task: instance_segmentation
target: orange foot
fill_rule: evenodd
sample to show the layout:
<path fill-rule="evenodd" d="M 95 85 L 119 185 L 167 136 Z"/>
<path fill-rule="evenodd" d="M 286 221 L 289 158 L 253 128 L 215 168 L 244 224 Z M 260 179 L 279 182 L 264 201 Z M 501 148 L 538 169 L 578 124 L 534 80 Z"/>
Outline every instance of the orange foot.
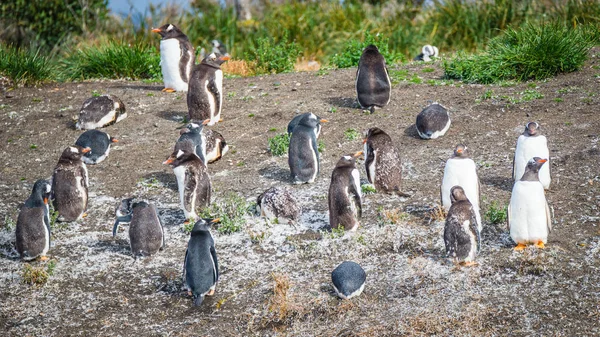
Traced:
<path fill-rule="evenodd" d="M 223 119 L 222 118 L 217 121 L 219 122 L 223 122 Z"/>
<path fill-rule="evenodd" d="M 86 218 L 88 215 L 89 214 L 85 213 L 82 215 L 82 218 Z"/>
<path fill-rule="evenodd" d="M 212 289 L 205 295 L 209 296 L 213 296 L 215 292 L 215 289 Z"/>
<path fill-rule="evenodd" d="M 48 257 L 44 255 L 45 256 L 41 256 L 40 259 L 42 261 L 46 261 L 50 259 Z"/>
<path fill-rule="evenodd" d="M 526 247 L 526 245 L 522 243 L 518 243 L 516 247 L 513 249 L 516 251 L 521 251 L 525 249 Z"/>
<path fill-rule="evenodd" d="M 478 264 L 478 263 L 474 261 L 470 261 L 468 262 L 464 262 L 460 264 L 465 267 L 477 266 Z"/>
<path fill-rule="evenodd" d="M 166 88 L 162 89 L 162 93 L 163 92 L 171 93 L 176 91 L 175 90 L 171 88 Z"/>
<path fill-rule="evenodd" d="M 538 241 L 535 245 L 536 247 L 540 249 L 544 249 L 545 248 L 545 244 L 541 241 Z"/>

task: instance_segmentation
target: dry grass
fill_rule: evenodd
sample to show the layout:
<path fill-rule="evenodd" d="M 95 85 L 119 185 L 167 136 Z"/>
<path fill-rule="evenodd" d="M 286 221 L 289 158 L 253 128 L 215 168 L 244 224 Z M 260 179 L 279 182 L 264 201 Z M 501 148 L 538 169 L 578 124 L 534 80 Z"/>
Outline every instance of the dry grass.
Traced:
<path fill-rule="evenodd" d="M 436 205 L 429 211 L 428 216 L 430 222 L 435 221 L 445 221 L 446 217 L 447 217 L 447 213 L 441 205 Z"/>
<path fill-rule="evenodd" d="M 289 317 L 291 312 L 295 307 L 289 300 L 288 296 L 288 292 L 291 286 L 291 283 L 288 275 L 282 274 L 272 273 L 272 277 L 274 282 L 273 287 L 273 294 L 270 300 L 269 307 L 269 312 L 275 313 L 277 319 L 281 321 Z"/>
<path fill-rule="evenodd" d="M 317 61 L 313 60 L 298 59 L 295 65 L 294 66 L 295 71 L 299 72 L 302 71 L 317 71 L 321 68 L 321 64 Z"/>
<path fill-rule="evenodd" d="M 243 60 L 229 60 L 221 66 L 222 70 L 225 75 L 246 77 L 256 75 L 256 66 L 255 62 L 251 62 Z"/>
<path fill-rule="evenodd" d="M 384 222 L 384 223 L 397 224 L 402 223 L 400 222 L 405 222 L 410 216 L 409 214 L 398 209 L 389 209 L 391 210 L 382 209 L 379 213 L 380 216 Z"/>
<path fill-rule="evenodd" d="M 23 281 L 23 283 L 31 285 L 44 285 L 47 281 L 49 277 L 49 274 L 46 269 L 42 266 L 35 267 L 28 263 L 23 264 L 23 270 L 21 274 Z"/>

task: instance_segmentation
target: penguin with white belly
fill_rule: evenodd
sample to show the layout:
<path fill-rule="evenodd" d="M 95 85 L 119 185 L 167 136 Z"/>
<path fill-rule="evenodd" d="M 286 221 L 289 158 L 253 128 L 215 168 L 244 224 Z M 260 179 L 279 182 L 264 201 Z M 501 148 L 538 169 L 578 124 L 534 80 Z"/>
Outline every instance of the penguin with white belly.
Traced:
<path fill-rule="evenodd" d="M 132 203 L 132 199 L 126 199 L 121 202 L 121 205 L 128 205 L 129 209 L 124 210 L 120 208 L 116 211 L 126 214 L 117 217 L 113 229 L 113 237 L 116 236 L 120 223 L 125 222 L 129 222 L 129 234 L 131 251 L 134 258 L 141 256 L 150 256 L 163 249 L 165 245 L 163 225 L 155 206 L 147 203 L 143 201 Z"/>
<path fill-rule="evenodd" d="M 211 53 L 199 64 L 194 67 L 190 78 L 188 96 L 187 94 L 188 114 L 188 120 L 193 121 L 198 121 L 203 124 L 211 126 L 220 121 L 223 97 L 223 73 L 220 66 L 231 57 L 219 54 Z"/>
<path fill-rule="evenodd" d="M 526 125 L 524 133 L 518 137 L 513 161 L 513 180 L 516 182 L 522 177 L 526 169 L 529 160 L 534 157 L 547 158 L 547 164 L 542 166 L 539 172 L 539 179 L 545 189 L 549 189 L 551 181 L 550 173 L 549 150 L 547 144 L 547 140 L 545 136 L 541 134 L 540 127 L 537 122 L 530 122 Z"/>
<path fill-rule="evenodd" d="M 524 173 L 520 180 L 516 181 L 513 187 L 510 202 L 508 208 L 508 224 L 511 237 L 517 244 L 514 250 L 523 250 L 530 242 L 539 248 L 544 248 L 547 241 L 548 235 L 552 228 L 550 210 L 545 195 L 544 189 L 539 179 L 540 169 L 548 160 L 537 157 L 529 159 Z"/>
<path fill-rule="evenodd" d="M 363 292 L 366 280 L 366 273 L 362 267 L 358 263 L 351 261 L 345 261 L 332 271 L 331 277 L 335 292 L 341 299 L 349 299 L 358 296 Z"/>
<path fill-rule="evenodd" d="M 81 134 L 75 143 L 83 148 L 91 148 L 89 152 L 85 153 L 82 159 L 86 164 L 97 164 L 101 162 L 109 155 L 111 144 L 119 141 L 113 137 L 110 137 L 107 133 L 97 130 L 88 130 Z"/>
<path fill-rule="evenodd" d="M 355 158 L 362 155 L 362 151 L 352 156 L 347 155 L 340 158 L 333 170 L 328 194 L 329 218 L 330 227 L 333 229 L 343 226 L 345 230 L 354 231 L 358 229 L 359 223 L 358 218 L 362 217 L 362 200 L 359 171 L 356 167 L 356 162 Z"/>
<path fill-rule="evenodd" d="M 194 49 L 186 35 L 177 27 L 171 24 L 166 24 L 161 27 L 152 29 L 152 31 L 161 35 L 160 48 L 161 62 L 160 62 L 164 85 L 163 92 L 188 91 L 188 84 L 195 58 Z"/>
<path fill-rule="evenodd" d="M 218 131 L 207 129 L 203 131 L 204 141 L 206 145 L 206 152 L 205 156 L 208 163 L 213 163 L 219 160 L 224 155 L 229 151 L 229 147 L 223 136 Z"/>
<path fill-rule="evenodd" d="M 114 124 L 122 120 L 127 117 L 125 106 L 119 98 L 113 95 L 104 95 L 102 96 L 88 98 L 83 104 L 79 114 L 78 120 L 76 124 L 76 129 L 83 130 L 96 129 Z"/>
<path fill-rule="evenodd" d="M 195 224 L 190 235 L 184 261 L 183 276 L 183 282 L 185 286 L 191 293 L 194 299 L 194 306 L 200 306 L 206 295 L 211 296 L 214 294 L 219 276 L 218 263 L 214 240 L 210 232 L 210 224 L 220 221 L 218 219 L 199 219 Z"/>
<path fill-rule="evenodd" d="M 291 176 L 294 184 L 313 183 L 319 172 L 320 166 L 320 158 L 318 150 L 317 137 L 317 133 L 321 122 L 326 120 L 319 120 L 316 115 L 311 113 L 302 117 L 294 128 L 290 141 L 288 152 L 288 163 L 290 168 Z"/>
<path fill-rule="evenodd" d="M 25 202 L 19 213 L 16 226 L 16 245 L 17 251 L 22 259 L 26 261 L 32 260 L 40 256 L 42 260 L 48 259 L 45 256 L 49 249 L 51 232 L 50 226 L 48 200 L 50 196 L 51 186 L 46 180 L 39 180 L 34 183 L 31 195 Z"/>
<path fill-rule="evenodd" d="M 475 163 L 469 156 L 468 147 L 462 144 L 458 144 L 455 149 L 452 157 L 447 160 L 444 169 L 444 173 L 440 190 L 441 203 L 445 211 L 449 210 L 451 206 L 451 192 L 452 187 L 457 185 L 462 187 L 466 196 L 471 203 L 473 207 L 476 217 L 479 231 L 482 230 L 479 202 L 480 198 L 480 185 Z"/>
<path fill-rule="evenodd" d="M 455 186 L 451 188 L 450 195 L 452 204 L 446 218 L 444 233 L 444 241 L 446 249 L 446 255 L 454 260 L 455 262 L 469 266 L 475 264 L 474 260 L 480 249 L 480 233 L 474 210 L 463 189 L 459 186 Z"/>
<path fill-rule="evenodd" d="M 422 52 L 413 59 L 415 61 L 421 61 L 428 62 L 432 61 L 432 57 L 433 57 L 437 58 L 439 55 L 439 51 L 437 47 L 429 45 L 425 45 L 422 49 Z"/>
<path fill-rule="evenodd" d="M 364 109 L 369 110 L 372 114 L 376 107 L 379 108 L 383 107 L 389 103 L 391 91 L 391 81 L 389 77 L 384 57 L 380 53 L 378 49 L 375 45 L 369 45 L 364 50 L 359 61 L 356 77 L 355 87 L 357 94 L 358 103 Z"/>
<path fill-rule="evenodd" d="M 366 136 L 363 141 L 364 147 L 365 165 L 368 181 L 374 186 L 377 191 L 388 193 L 397 193 L 401 194 L 402 166 L 400 157 L 389 135 L 379 128 L 375 127 L 370 129 L 366 132 Z"/>
<path fill-rule="evenodd" d="M 69 222 L 78 220 L 82 217 L 87 207 L 88 199 L 88 189 L 89 185 L 87 168 L 85 164 L 82 160 L 83 155 L 91 150 L 77 145 L 67 147 L 63 152 L 54 170 L 52 181 L 53 206 L 55 211 L 59 214 L 57 220 Z"/>

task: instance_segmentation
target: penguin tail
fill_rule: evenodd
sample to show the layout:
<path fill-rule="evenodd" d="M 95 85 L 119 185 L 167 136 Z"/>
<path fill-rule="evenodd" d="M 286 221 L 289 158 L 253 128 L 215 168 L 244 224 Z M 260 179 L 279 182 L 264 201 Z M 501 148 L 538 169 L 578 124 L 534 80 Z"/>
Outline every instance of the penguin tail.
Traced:
<path fill-rule="evenodd" d="M 201 305 L 204 299 L 204 295 L 199 295 L 194 298 L 194 306 L 198 307 L 199 306 Z"/>
<path fill-rule="evenodd" d="M 369 110 L 372 115 L 375 111 L 375 107 L 373 104 L 369 109 Z"/>

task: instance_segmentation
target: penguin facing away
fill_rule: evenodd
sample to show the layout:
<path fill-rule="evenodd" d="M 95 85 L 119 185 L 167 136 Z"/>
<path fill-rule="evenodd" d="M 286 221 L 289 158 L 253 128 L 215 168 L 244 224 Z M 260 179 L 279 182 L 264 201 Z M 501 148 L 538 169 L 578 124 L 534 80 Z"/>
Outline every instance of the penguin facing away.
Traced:
<path fill-rule="evenodd" d="M 447 212 L 451 206 L 451 188 L 456 185 L 461 186 L 465 193 L 467 198 L 472 205 L 476 216 L 479 231 L 482 231 L 482 226 L 479 203 L 480 195 L 480 185 L 475 163 L 469 156 L 468 147 L 462 144 L 458 144 L 455 148 L 453 156 L 446 161 L 440 192 L 442 206 Z"/>
<path fill-rule="evenodd" d="M 51 232 L 50 225 L 48 200 L 50 196 L 51 186 L 46 180 L 37 180 L 34 185 L 31 194 L 21 209 L 17 220 L 16 229 L 16 245 L 17 251 L 22 259 L 26 261 L 30 261 L 40 256 L 42 260 L 46 260 L 45 254 L 49 251 Z"/>
<path fill-rule="evenodd" d="M 373 184 L 376 190 L 387 193 L 400 193 L 401 187 L 402 172 L 401 159 L 390 137 L 381 129 L 375 127 L 370 129 L 366 132 L 366 136 L 363 141 L 364 147 L 365 165 L 368 181 Z"/>
<path fill-rule="evenodd" d="M 511 237 L 517 244 L 514 250 L 523 250 L 527 244 L 532 243 L 539 248 L 544 248 L 547 241 L 548 235 L 552 228 L 550 210 L 545 195 L 543 186 L 539 180 L 539 175 L 540 169 L 547 160 L 537 157 L 529 159 L 525 172 L 520 180 L 516 181 L 513 187 L 510 202 L 508 208 L 508 224 Z"/>
<path fill-rule="evenodd" d="M 203 124 L 211 126 L 220 121 L 223 97 L 223 73 L 220 67 L 226 61 L 230 59 L 229 56 L 225 56 L 220 54 L 211 53 L 199 64 L 194 67 L 191 74 L 187 98 L 188 108 L 188 120 L 201 120 Z"/>
<path fill-rule="evenodd" d="M 206 165 L 206 144 L 203 133 L 205 132 L 204 125 L 191 122 L 184 128 L 180 129 L 180 136 L 177 142 L 191 141 L 194 146 L 194 152 Z"/>
<path fill-rule="evenodd" d="M 108 126 L 116 123 L 127 117 L 125 106 L 119 98 L 113 95 L 102 95 L 104 96 L 92 97 L 85 100 L 79 113 L 78 120 L 76 124 L 76 129 L 81 130 L 95 129 Z"/>
<path fill-rule="evenodd" d="M 450 117 L 447 108 L 436 102 L 423 109 L 417 116 L 415 124 L 419 135 L 422 139 L 435 139 L 445 134 L 449 128 L 451 123 Z"/>
<path fill-rule="evenodd" d="M 296 221 L 300 214 L 300 208 L 296 199 L 290 191 L 284 188 L 271 187 L 257 197 L 257 210 L 260 215 L 268 219 L 275 219 L 287 221 Z"/>
<path fill-rule="evenodd" d="M 194 49 L 186 35 L 177 27 L 171 24 L 166 24 L 160 27 L 152 29 L 152 31 L 161 35 L 160 48 L 161 62 L 160 62 L 164 85 L 163 92 L 188 91 L 188 83 L 194 62 Z"/>
<path fill-rule="evenodd" d="M 547 158 L 548 162 L 547 164 L 542 166 L 539 172 L 539 179 L 545 189 L 549 189 L 549 187 L 551 182 L 549 156 L 549 150 L 547 144 L 547 140 L 545 136 L 541 134 L 540 125 L 536 122 L 529 122 L 525 127 L 525 131 L 518 138 L 516 146 L 515 153 L 513 160 L 513 179 L 516 183 L 522 177 L 526 169 L 529 160 L 534 157 Z"/>
<path fill-rule="evenodd" d="M 354 231 L 358 229 L 359 223 L 358 218 L 362 217 L 362 199 L 360 183 L 360 175 L 356 165 L 355 157 L 362 155 L 362 151 L 352 156 L 347 155 L 340 158 L 333 170 L 328 195 L 329 217 L 329 221 L 331 229 L 343 226 L 345 230 Z"/>
<path fill-rule="evenodd" d="M 422 47 L 422 52 L 413 59 L 415 61 L 421 61 L 428 62 L 432 61 L 431 57 L 436 57 L 436 59 L 439 55 L 439 51 L 437 47 L 429 45 L 426 45 Z"/>
<path fill-rule="evenodd" d="M 163 226 L 155 206 L 147 203 L 143 201 L 131 203 L 131 199 L 126 199 L 121 202 L 121 205 L 127 205 L 130 207 L 123 216 L 117 217 L 113 229 L 113 237 L 116 235 L 120 222 L 130 222 L 129 231 L 130 244 L 132 255 L 136 258 L 139 256 L 147 256 L 152 255 L 164 248 L 165 243 Z M 118 209 L 117 212 L 124 210 Z"/>
<path fill-rule="evenodd" d="M 291 176 L 294 184 L 313 183 L 319 172 L 320 166 L 319 162 L 320 158 L 318 150 L 317 139 L 317 131 L 321 122 L 327 120 L 319 120 L 316 115 L 310 113 L 299 120 L 298 125 L 293 128 L 293 132 L 290 138 L 290 142 L 288 152 L 288 163 L 290 168 Z"/>
<path fill-rule="evenodd" d="M 79 136 L 75 144 L 84 148 L 91 148 L 89 152 L 85 153 L 82 159 L 86 164 L 97 164 L 101 162 L 109 155 L 111 143 L 115 143 L 119 141 L 113 137 L 110 137 L 107 133 L 97 130 L 87 130 Z"/>
<path fill-rule="evenodd" d="M 187 289 L 191 292 L 194 299 L 194 306 L 200 306 L 204 299 L 205 295 L 213 296 L 219 276 L 217 256 L 213 238 L 210 232 L 210 224 L 220 221 L 217 219 L 199 219 L 195 224 L 190 235 L 184 261 L 183 276 L 183 282 Z"/>
<path fill-rule="evenodd" d="M 306 116 L 312 114 L 308 112 L 307 113 L 299 114 L 294 117 L 288 124 L 287 131 L 288 135 L 292 134 L 294 129 L 298 124 L 300 120 Z M 319 123 L 315 131 L 316 136 L 317 140 L 320 134 L 322 125 Z M 315 115 L 318 120 L 322 123 L 324 122 L 328 122 L 327 120 Z"/>
<path fill-rule="evenodd" d="M 87 207 L 89 182 L 87 169 L 85 164 L 82 160 L 83 155 L 91 150 L 83 147 L 76 145 L 67 147 L 63 152 L 54 170 L 52 181 L 53 206 L 59 215 L 57 221 L 74 221 L 80 219 L 83 215 Z"/>
<path fill-rule="evenodd" d="M 356 81 L 355 86 L 359 105 L 364 109 L 370 110 L 372 114 L 376 107 L 381 108 L 388 104 L 390 100 L 391 84 L 384 58 L 375 45 L 368 45 L 364 50 L 359 61 L 356 77 Z"/>
<path fill-rule="evenodd" d="M 474 260 L 480 249 L 480 233 L 474 210 L 461 186 L 455 186 L 451 188 L 450 193 L 452 204 L 446 218 L 444 233 L 444 241 L 446 249 L 446 255 L 457 262 L 468 266 L 476 264 Z"/>
<path fill-rule="evenodd" d="M 348 299 L 358 296 L 363 292 L 366 280 L 366 273 L 360 265 L 351 261 L 345 261 L 333 270 L 331 276 L 334 289 L 339 298 Z"/>

